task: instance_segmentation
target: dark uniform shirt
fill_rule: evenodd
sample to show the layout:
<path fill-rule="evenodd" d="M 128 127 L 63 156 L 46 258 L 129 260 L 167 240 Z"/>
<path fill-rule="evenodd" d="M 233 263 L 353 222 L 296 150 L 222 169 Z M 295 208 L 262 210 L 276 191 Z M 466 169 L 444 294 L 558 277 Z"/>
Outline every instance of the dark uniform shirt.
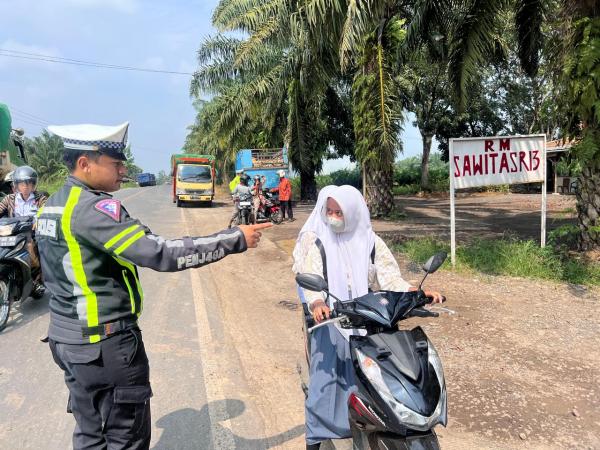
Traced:
<path fill-rule="evenodd" d="M 70 176 L 64 186 L 50 197 L 38 214 L 37 236 L 45 285 L 51 294 L 49 338 L 55 341 L 71 344 L 95 343 L 105 338 L 114 323 L 135 323 L 143 309 L 143 294 L 136 265 L 148 267 L 158 271 L 177 271 L 218 261 L 228 254 L 244 252 L 247 248 L 244 236 L 238 227 L 205 237 L 185 238 L 169 240 L 153 234 L 148 228 L 130 216 L 117 200 L 107 193 L 92 190 L 75 177 Z"/>
<path fill-rule="evenodd" d="M 15 203 L 16 193 L 11 194 L 7 195 L 0 201 L 0 217 L 14 217 L 16 208 Z M 47 193 L 37 192 L 37 191 L 32 194 L 34 194 L 34 200 L 35 204 L 38 209 L 44 204 L 47 199 Z"/>

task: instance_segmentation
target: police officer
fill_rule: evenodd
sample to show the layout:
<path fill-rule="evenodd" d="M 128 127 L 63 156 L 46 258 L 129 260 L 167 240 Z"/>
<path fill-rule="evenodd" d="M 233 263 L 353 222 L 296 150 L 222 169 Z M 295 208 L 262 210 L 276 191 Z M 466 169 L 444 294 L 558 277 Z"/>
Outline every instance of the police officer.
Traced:
<path fill-rule="evenodd" d="M 130 216 L 120 202 L 107 193 L 118 190 L 126 174 L 124 150 L 128 123 L 115 127 L 80 125 L 48 128 L 54 133 L 62 137 L 65 145 L 65 161 L 70 173 L 65 185 L 50 197 L 38 215 L 38 231 L 41 260 L 47 288 L 51 292 L 50 307 L 49 343 L 55 363 L 63 370 L 69 392 L 68 411 L 74 414 L 76 425 L 73 436 L 73 449 L 149 449 L 151 429 L 149 367 L 140 329 L 137 322 L 143 308 L 143 297 L 136 264 L 160 271 L 177 271 L 218 261 L 229 254 L 239 253 L 257 245 L 260 238 L 259 226 L 238 227 L 205 237 L 168 239 L 155 235 L 144 225 Z"/>
<path fill-rule="evenodd" d="M 229 185 L 230 192 L 232 193 L 235 188 L 240 182 L 241 177 L 244 175 L 244 170 L 240 169 L 235 171 L 236 175 L 230 182 Z"/>

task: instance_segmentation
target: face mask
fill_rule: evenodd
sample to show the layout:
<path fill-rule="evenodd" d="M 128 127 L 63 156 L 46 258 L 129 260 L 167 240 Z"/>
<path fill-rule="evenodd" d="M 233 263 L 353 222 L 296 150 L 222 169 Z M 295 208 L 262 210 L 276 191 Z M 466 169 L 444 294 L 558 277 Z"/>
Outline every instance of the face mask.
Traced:
<path fill-rule="evenodd" d="M 343 232 L 345 228 L 345 223 L 344 219 L 337 218 L 332 216 L 327 216 L 327 220 L 333 232 L 339 233 Z"/>

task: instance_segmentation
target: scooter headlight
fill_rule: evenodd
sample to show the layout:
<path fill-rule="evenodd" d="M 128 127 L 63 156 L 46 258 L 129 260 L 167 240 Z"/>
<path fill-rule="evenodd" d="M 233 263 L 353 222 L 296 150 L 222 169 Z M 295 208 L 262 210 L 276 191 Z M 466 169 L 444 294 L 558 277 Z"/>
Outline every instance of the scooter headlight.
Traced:
<path fill-rule="evenodd" d="M 432 364 L 438 376 L 438 382 L 441 376 L 441 385 L 442 390 L 438 404 L 433 414 L 429 417 L 422 416 L 409 408 L 395 398 L 386 382 L 380 367 L 375 360 L 366 355 L 359 350 L 356 350 L 359 364 L 363 372 L 377 391 L 381 397 L 392 410 L 400 421 L 410 428 L 421 431 L 426 431 L 432 428 L 436 424 L 441 422 L 445 424 L 446 402 L 446 394 L 443 382 L 443 373 L 437 368 L 441 368 L 441 362 L 434 348 L 434 358 L 438 360 Z M 439 420 L 441 414 L 444 414 L 443 420 Z M 429 357 L 431 363 L 432 358 L 431 353 Z M 433 364 L 439 365 L 437 367 Z"/>
<path fill-rule="evenodd" d="M 0 226 L 0 236 L 10 236 L 12 233 L 15 226 L 14 222 L 13 224 L 9 224 L 3 225 Z"/>

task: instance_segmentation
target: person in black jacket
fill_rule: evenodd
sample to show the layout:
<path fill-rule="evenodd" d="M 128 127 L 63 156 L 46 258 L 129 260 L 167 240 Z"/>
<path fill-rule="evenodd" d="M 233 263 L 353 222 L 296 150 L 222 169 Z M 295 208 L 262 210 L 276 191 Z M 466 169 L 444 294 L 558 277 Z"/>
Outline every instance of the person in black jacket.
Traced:
<path fill-rule="evenodd" d="M 38 236 L 41 261 L 47 288 L 51 292 L 50 307 L 49 343 L 56 364 L 63 370 L 69 393 L 68 409 L 75 415 L 76 423 L 73 439 L 73 449 L 149 449 L 151 431 L 149 365 L 137 321 L 143 309 L 143 294 L 138 276 L 137 264 L 160 271 L 177 271 L 204 265 L 221 260 L 228 254 L 239 253 L 259 243 L 261 226 L 238 227 L 208 236 L 167 239 L 152 233 L 149 228 L 130 216 L 120 202 L 107 193 L 118 190 L 126 174 L 124 150 L 128 124 L 116 127 L 89 126 L 49 127 L 50 131 L 62 137 L 65 144 L 65 162 L 71 174 L 63 187 L 50 197 L 38 216 Z"/>

